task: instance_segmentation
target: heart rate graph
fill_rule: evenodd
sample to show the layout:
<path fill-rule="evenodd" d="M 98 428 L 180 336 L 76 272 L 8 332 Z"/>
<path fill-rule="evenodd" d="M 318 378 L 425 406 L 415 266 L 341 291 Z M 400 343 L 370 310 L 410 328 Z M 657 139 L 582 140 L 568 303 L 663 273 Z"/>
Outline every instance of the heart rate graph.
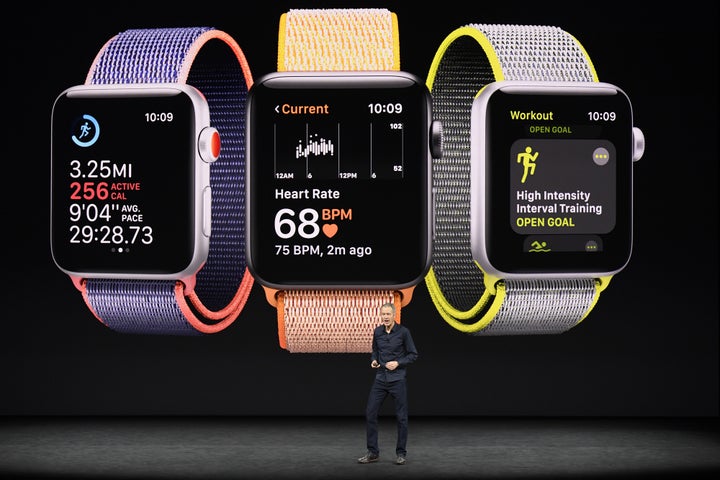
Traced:
<path fill-rule="evenodd" d="M 402 124 L 378 122 L 374 123 L 348 122 L 341 124 L 337 122 L 292 123 L 279 122 L 274 124 L 274 173 L 276 179 L 383 179 L 402 179 L 404 175 L 404 138 Z"/>
<path fill-rule="evenodd" d="M 316 156 L 334 156 L 334 145 L 332 141 L 322 138 L 316 134 L 310 136 L 307 142 L 304 145 L 302 140 L 299 141 L 295 152 L 297 158 L 304 158 L 307 160 L 311 155 Z"/>

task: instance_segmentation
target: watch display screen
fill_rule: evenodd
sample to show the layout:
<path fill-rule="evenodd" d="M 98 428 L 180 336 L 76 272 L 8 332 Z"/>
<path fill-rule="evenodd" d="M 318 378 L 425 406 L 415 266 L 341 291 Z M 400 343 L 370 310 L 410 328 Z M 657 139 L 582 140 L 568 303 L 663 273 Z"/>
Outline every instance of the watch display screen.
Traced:
<path fill-rule="evenodd" d="M 352 285 L 394 286 L 415 283 L 427 270 L 429 262 L 429 95 L 425 86 L 411 75 L 398 73 L 391 75 L 274 75 L 255 83 L 249 95 L 248 120 L 249 157 L 248 192 L 249 219 L 248 258 L 253 272 L 267 285 L 329 286 Z"/>
<path fill-rule="evenodd" d="M 104 95 L 97 89 L 68 90 L 56 100 L 52 116 L 51 246 L 54 259 L 60 268 L 69 272 L 100 273 L 168 274 L 183 271 L 194 259 L 194 202 L 193 197 L 195 170 L 195 109 L 189 96 L 179 91 L 161 94 L 112 92 Z"/>
<path fill-rule="evenodd" d="M 528 92 L 510 88 L 494 91 L 487 101 L 483 155 L 484 193 L 478 195 L 484 203 L 484 249 L 487 260 L 497 271 L 510 273 L 613 272 L 622 268 L 629 258 L 631 249 L 632 193 L 632 119 L 630 103 L 622 92 L 605 88 L 556 91 L 552 89 Z"/>

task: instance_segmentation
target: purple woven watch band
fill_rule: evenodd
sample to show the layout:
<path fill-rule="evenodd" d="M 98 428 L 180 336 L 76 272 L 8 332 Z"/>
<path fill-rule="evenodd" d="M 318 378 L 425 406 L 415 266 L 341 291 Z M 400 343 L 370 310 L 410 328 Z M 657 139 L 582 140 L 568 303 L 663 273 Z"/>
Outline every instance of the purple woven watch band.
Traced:
<path fill-rule="evenodd" d="M 186 83 L 195 87 L 206 97 L 210 110 L 210 122 L 223 139 L 220 157 L 210 166 L 210 183 L 213 197 L 211 214 L 212 230 L 207 261 L 196 275 L 195 293 L 204 306 L 213 311 L 222 309 L 232 302 L 246 274 L 245 248 L 245 136 L 244 123 L 249 71 L 243 59 L 239 59 L 222 39 L 206 35 L 215 29 L 209 27 L 126 30 L 110 40 L 96 58 L 87 78 L 87 84 L 132 83 Z M 187 335 L 202 334 L 187 319 L 175 297 L 175 281 L 98 279 L 86 279 L 87 301 L 104 324 L 117 331 L 128 333 Z"/>

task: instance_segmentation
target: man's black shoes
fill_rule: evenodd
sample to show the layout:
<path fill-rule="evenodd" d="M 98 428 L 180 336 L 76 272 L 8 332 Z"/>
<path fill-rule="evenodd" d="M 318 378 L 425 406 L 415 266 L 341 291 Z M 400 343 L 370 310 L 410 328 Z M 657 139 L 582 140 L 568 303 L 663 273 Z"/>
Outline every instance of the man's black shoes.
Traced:
<path fill-rule="evenodd" d="M 368 452 L 363 456 L 358 459 L 358 463 L 363 464 L 372 463 L 378 461 L 380 455 L 369 452 Z"/>
<path fill-rule="evenodd" d="M 358 459 L 358 463 L 363 464 L 371 463 L 379 461 L 379 454 L 375 454 L 369 451 L 363 456 Z M 404 455 L 398 455 L 395 461 L 395 465 L 403 465 L 406 463 L 406 459 Z"/>

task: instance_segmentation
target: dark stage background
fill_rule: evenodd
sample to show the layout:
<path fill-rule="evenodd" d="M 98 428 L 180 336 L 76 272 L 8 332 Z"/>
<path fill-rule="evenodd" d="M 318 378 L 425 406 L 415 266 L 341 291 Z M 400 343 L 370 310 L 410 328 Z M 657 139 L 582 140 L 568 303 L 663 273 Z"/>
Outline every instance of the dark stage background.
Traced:
<path fill-rule="evenodd" d="M 402 68 L 425 79 L 436 49 L 450 31 L 469 22 L 555 24 L 574 34 L 588 51 L 602 80 L 623 87 L 633 102 L 635 122 L 646 134 L 645 156 L 635 165 L 635 249 L 628 267 L 615 277 L 592 313 L 579 327 L 559 336 L 481 338 L 455 332 L 437 315 L 423 282 L 417 287 L 412 303 L 403 310 L 403 323 L 411 329 L 421 357 L 409 370 L 410 413 L 415 416 L 718 416 L 718 81 L 717 5 L 692 1 L 644 8 L 619 2 L 439 2 L 424 10 L 419 2 L 298 2 L 200 3 L 189 8 L 175 2 L 111 2 L 101 8 L 98 3 L 55 2 L 48 8 L 26 4 L 5 31 L 5 151 L 2 180 L 4 277 L 2 286 L 3 326 L 0 336 L 0 415 L 362 415 L 374 370 L 369 369 L 369 356 L 362 354 L 290 354 L 278 347 L 275 313 L 256 283 L 242 316 L 225 332 L 201 338 L 121 335 L 105 328 L 92 317 L 71 281 L 52 263 L 49 246 L 50 113 L 54 99 L 65 88 L 82 83 L 97 51 L 113 34 L 128 28 L 210 25 L 230 33 L 243 48 L 255 78 L 275 70 L 278 18 L 289 7 L 387 7 L 398 13 Z M 50 21 L 44 26 L 36 21 L 40 14 Z"/>

